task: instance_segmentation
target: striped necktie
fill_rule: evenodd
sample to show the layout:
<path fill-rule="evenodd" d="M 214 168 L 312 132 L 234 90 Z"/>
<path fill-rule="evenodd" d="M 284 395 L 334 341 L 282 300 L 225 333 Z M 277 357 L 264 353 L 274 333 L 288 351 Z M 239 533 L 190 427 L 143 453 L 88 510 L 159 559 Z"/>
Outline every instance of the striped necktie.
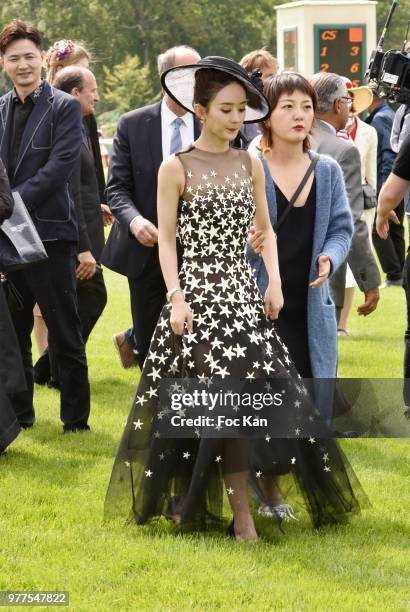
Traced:
<path fill-rule="evenodd" d="M 171 125 L 173 126 L 173 130 L 171 135 L 170 146 L 170 155 L 179 152 L 182 148 L 182 141 L 180 129 L 180 126 L 184 124 L 183 118 L 176 117 L 173 121 Z"/>

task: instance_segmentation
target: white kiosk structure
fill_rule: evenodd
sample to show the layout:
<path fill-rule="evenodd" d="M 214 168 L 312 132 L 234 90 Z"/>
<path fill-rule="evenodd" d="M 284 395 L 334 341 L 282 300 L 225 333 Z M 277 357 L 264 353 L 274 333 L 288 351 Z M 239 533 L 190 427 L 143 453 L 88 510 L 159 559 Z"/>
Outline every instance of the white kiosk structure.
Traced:
<path fill-rule="evenodd" d="M 319 71 L 334 72 L 350 78 L 356 87 L 364 83 L 364 76 L 371 54 L 377 43 L 376 18 L 376 1 L 368 0 L 301 0 L 277 6 L 277 54 L 281 69 L 295 69 L 308 77 Z"/>

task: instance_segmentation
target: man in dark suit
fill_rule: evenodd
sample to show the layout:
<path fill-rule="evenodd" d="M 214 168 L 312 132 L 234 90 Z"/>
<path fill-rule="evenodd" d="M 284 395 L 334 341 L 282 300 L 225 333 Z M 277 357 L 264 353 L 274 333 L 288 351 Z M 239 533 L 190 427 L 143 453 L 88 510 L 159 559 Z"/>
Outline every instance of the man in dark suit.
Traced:
<path fill-rule="evenodd" d="M 42 36 L 36 28 L 15 19 L 0 33 L 0 55 L 5 71 L 14 83 L 14 89 L 0 98 L 0 154 L 8 173 L 12 189 L 20 194 L 44 243 L 48 256 L 47 261 L 25 270 L 9 273 L 8 277 L 22 297 L 23 307 L 19 309 L 10 304 L 11 313 L 23 360 L 28 391 L 16 393 L 12 396 L 13 407 L 22 427 L 31 427 L 35 420 L 33 401 L 33 375 L 31 345 L 31 333 L 33 325 L 33 305 L 38 302 L 52 339 L 52 347 L 57 361 L 61 386 L 61 417 L 65 431 L 87 430 L 90 405 L 88 371 L 77 308 L 76 287 L 76 251 L 78 232 L 73 201 L 69 189 L 69 180 L 78 157 L 81 144 L 81 110 L 78 101 L 64 93 L 54 89 L 45 81 L 41 81 L 42 54 Z"/>
<path fill-rule="evenodd" d="M 107 293 L 104 281 L 102 268 L 99 262 L 104 245 L 104 225 L 98 176 L 93 147 L 85 118 L 92 116 L 99 99 L 97 84 L 94 74 L 86 68 L 76 65 L 60 69 L 54 81 L 54 87 L 77 98 L 80 103 L 83 120 L 82 144 L 79 157 L 72 175 L 70 182 L 76 207 L 79 235 L 78 251 L 77 255 L 78 265 L 76 269 L 78 310 L 80 316 L 82 337 L 85 345 L 107 302 Z M 51 354 L 51 368 L 49 351 L 47 348 L 35 367 L 34 378 L 37 383 L 42 384 L 48 381 L 48 386 L 60 388 L 55 360 Z"/>
<path fill-rule="evenodd" d="M 371 247 L 365 222 L 362 218 L 364 202 L 361 181 L 361 164 L 359 151 L 354 145 L 337 137 L 336 132 L 344 128 L 348 119 L 351 98 L 341 77 L 331 73 L 320 73 L 312 76 L 311 82 L 318 96 L 318 110 L 313 147 L 318 153 L 328 155 L 334 159 L 340 164 L 343 174 L 354 223 L 354 233 L 351 247 L 347 260 L 359 287 L 365 296 L 365 302 L 358 309 L 358 314 L 366 316 L 376 309 L 379 297 L 380 274 Z M 343 306 L 344 298 L 346 270 L 345 264 L 333 276 L 331 282 L 332 295 L 337 309 L 338 317 Z"/>
<path fill-rule="evenodd" d="M 79 199 L 79 213 L 80 237 L 77 273 L 77 286 L 78 304 L 84 343 L 86 343 L 93 328 L 104 310 L 107 300 L 107 294 L 100 262 L 101 255 L 104 245 L 104 228 L 103 213 L 101 209 L 99 187 L 91 140 L 83 121 L 82 145 L 80 151 L 80 157 L 75 170 L 72 182 L 77 188 Z M 54 82 L 55 87 L 77 98 L 80 103 L 83 118 L 92 115 L 99 100 L 97 83 L 94 75 L 89 69 L 78 66 L 71 66 L 62 69 L 58 74 Z"/>
<path fill-rule="evenodd" d="M 127 113 L 120 118 L 114 140 L 107 189 L 108 204 L 116 220 L 112 228 L 102 256 L 102 263 L 113 270 L 128 277 L 130 293 L 136 359 L 141 368 L 145 360 L 158 317 L 165 302 L 166 288 L 161 271 L 158 254 L 157 205 L 157 178 L 159 167 L 164 157 L 176 152 L 192 143 L 199 136 L 200 128 L 192 114 L 187 112 L 173 101 L 169 96 L 165 95 L 160 102 Z M 197 63 L 200 57 L 195 50 L 184 46 L 170 49 L 158 57 L 159 74 L 176 65 Z M 132 365 L 134 357 L 129 333 L 122 332 L 113 336 L 124 367 Z"/>
<path fill-rule="evenodd" d="M 24 390 L 26 386 L 20 352 L 3 291 L 3 283 L 0 282 L 0 457 L 9 445 L 18 435 L 20 431 L 20 427 L 13 409 L 10 403 L 9 394 Z M 6 172 L 3 164 L 0 159 L 0 227 L 4 220 L 10 217 L 13 211 L 14 203 Z"/>

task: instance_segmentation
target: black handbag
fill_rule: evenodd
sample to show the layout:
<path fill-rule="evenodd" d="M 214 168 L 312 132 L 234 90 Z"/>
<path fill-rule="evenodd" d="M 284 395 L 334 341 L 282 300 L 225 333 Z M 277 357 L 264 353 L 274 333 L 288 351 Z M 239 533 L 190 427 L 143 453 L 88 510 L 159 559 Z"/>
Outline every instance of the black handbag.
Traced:
<path fill-rule="evenodd" d="M 19 193 L 13 191 L 14 205 L 13 213 L 10 218 L 4 221 L 0 228 L 0 270 L 4 272 L 16 270 L 47 260 L 47 253 L 30 216 Z"/>
<path fill-rule="evenodd" d="M 375 190 L 371 185 L 367 184 L 366 184 L 362 186 L 364 203 L 364 208 L 365 210 L 375 208 L 377 205 L 377 195 Z"/>

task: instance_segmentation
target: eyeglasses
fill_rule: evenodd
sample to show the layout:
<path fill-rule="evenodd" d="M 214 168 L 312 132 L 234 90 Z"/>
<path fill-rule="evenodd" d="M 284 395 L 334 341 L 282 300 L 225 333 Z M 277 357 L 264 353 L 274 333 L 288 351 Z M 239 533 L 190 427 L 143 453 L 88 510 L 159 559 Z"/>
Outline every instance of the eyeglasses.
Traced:
<path fill-rule="evenodd" d="M 353 101 L 351 97 L 349 96 L 343 96 L 338 99 L 340 99 L 346 101 L 346 103 L 349 108 L 352 107 Z"/>

